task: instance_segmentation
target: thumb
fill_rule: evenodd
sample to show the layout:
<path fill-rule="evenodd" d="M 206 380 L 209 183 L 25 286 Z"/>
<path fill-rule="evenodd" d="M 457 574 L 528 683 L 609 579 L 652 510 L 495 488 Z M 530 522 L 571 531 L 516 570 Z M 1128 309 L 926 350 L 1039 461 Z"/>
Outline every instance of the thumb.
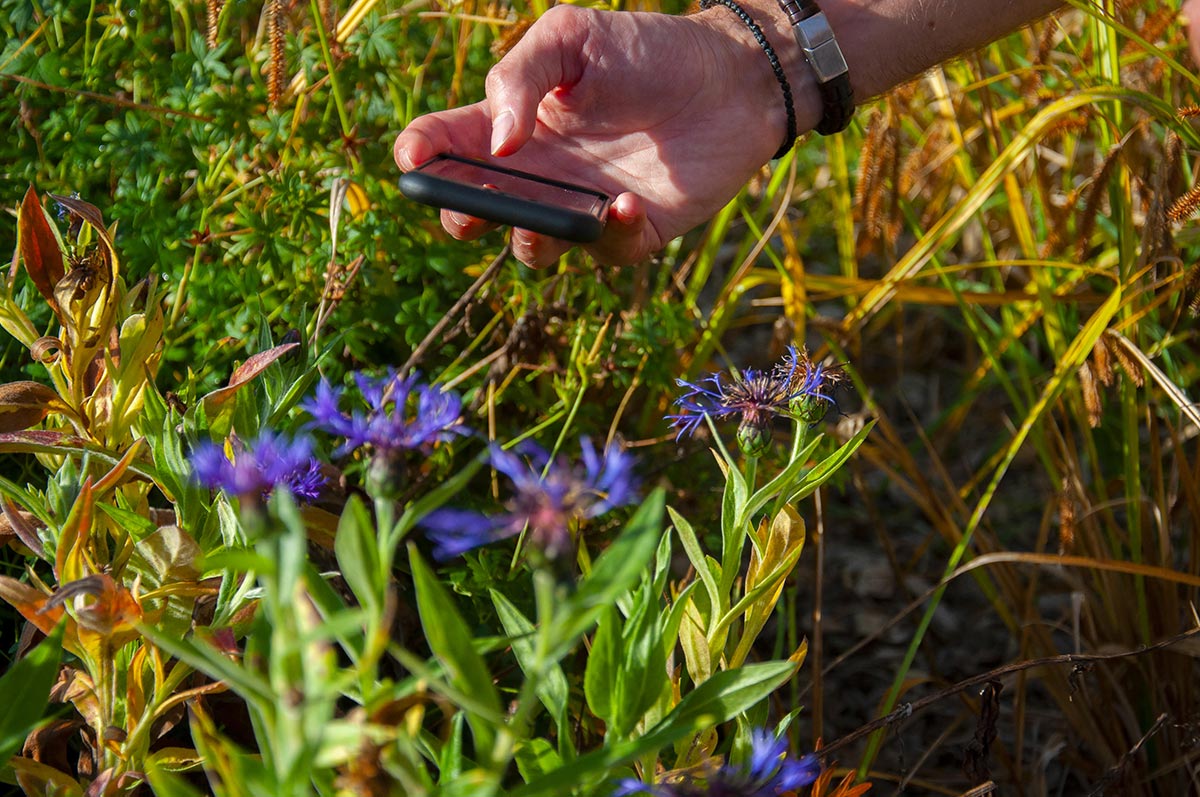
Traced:
<path fill-rule="evenodd" d="M 553 7 L 534 24 L 515 47 L 489 71 L 485 84 L 492 121 L 490 145 L 493 156 L 503 156 L 513 154 L 528 141 L 534 132 L 538 106 L 544 97 L 554 89 L 575 84 L 583 74 L 583 45 L 595 12 L 570 5 L 559 5 Z"/>

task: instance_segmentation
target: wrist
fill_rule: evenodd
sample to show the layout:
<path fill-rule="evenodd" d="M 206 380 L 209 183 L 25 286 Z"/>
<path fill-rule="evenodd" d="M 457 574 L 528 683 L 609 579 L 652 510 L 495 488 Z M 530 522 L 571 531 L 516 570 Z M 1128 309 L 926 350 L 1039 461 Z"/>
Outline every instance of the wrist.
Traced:
<path fill-rule="evenodd" d="M 727 66 L 723 69 L 718 68 L 719 80 L 735 76 L 737 96 L 749 104 L 747 132 L 754 140 L 746 143 L 764 152 L 763 161 L 773 157 L 786 137 L 788 126 L 786 106 L 782 82 L 773 67 L 769 56 L 756 39 L 753 30 L 729 7 L 715 6 L 691 17 L 716 33 L 723 52 L 720 62 Z M 775 55 L 790 91 L 797 134 L 803 134 L 815 128 L 821 118 L 822 108 L 815 77 L 796 42 L 786 18 L 775 0 L 736 0 L 738 4 L 756 24 Z"/>

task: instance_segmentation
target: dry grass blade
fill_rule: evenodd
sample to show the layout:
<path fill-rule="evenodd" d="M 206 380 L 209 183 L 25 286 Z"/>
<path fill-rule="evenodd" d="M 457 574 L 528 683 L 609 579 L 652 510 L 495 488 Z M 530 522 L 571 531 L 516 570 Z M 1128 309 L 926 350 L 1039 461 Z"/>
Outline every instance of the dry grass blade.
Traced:
<path fill-rule="evenodd" d="M 1178 409 L 1192 423 L 1196 430 L 1200 433 L 1200 410 L 1192 400 L 1143 352 L 1127 338 L 1114 330 L 1107 330 L 1106 335 L 1107 339 L 1113 342 L 1118 358 L 1123 353 L 1140 366 L 1142 372 L 1149 374 L 1151 379 L 1167 394 Z"/>
<path fill-rule="evenodd" d="M 936 222 L 896 264 L 883 279 L 843 321 L 842 328 L 847 333 L 859 330 L 894 298 L 897 286 L 919 273 L 939 251 L 944 251 L 993 194 L 1004 178 L 1030 155 L 1047 130 L 1061 119 L 1081 108 L 1104 101 L 1139 103 L 1148 101 L 1145 95 L 1117 88 L 1098 88 L 1078 92 L 1051 103 L 1041 110 L 1013 139 L 956 205 Z"/>

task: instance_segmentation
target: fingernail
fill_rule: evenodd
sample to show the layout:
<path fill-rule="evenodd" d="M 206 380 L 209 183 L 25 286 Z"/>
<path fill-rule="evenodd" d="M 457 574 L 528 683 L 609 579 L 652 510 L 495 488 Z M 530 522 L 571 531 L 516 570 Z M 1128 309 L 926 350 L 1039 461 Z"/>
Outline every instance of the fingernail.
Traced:
<path fill-rule="evenodd" d="M 493 155 L 498 155 L 511 134 L 515 126 L 515 119 L 512 111 L 504 110 L 492 122 L 491 150 Z"/>

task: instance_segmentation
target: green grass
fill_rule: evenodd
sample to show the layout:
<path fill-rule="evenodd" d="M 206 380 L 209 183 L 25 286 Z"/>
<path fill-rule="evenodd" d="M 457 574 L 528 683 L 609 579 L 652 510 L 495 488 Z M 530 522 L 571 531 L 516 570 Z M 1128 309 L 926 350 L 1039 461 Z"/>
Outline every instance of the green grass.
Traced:
<path fill-rule="evenodd" d="M 1083 793 L 1108 780 L 1131 793 L 1186 794 L 1196 765 L 1197 669 L 1177 647 L 1143 648 L 1195 628 L 1200 548 L 1200 488 L 1197 228 L 1181 198 L 1192 185 L 1200 136 L 1185 109 L 1198 98 L 1180 29 L 1150 2 L 1100 18 L 1073 8 L 865 106 L 846 135 L 807 141 L 754 182 L 711 222 L 672 245 L 656 264 L 602 272 L 576 252 L 544 274 L 508 262 L 422 354 L 418 368 L 465 393 L 470 425 L 503 442 L 528 433 L 551 446 L 580 434 L 624 437 L 642 457 L 644 473 L 697 528 L 715 527 L 723 482 L 700 442 L 675 445 L 665 423 L 676 380 L 724 367 L 766 367 L 792 341 L 844 363 L 855 387 L 841 396 L 837 435 L 868 417 L 877 423 L 846 471 L 801 508 L 811 541 L 751 659 L 783 659 L 807 637 L 809 657 L 795 682 L 773 691 L 771 720 L 805 704 L 791 732 L 800 749 L 830 743 L 896 708 L 997 666 L 1072 654 L 1131 654 L 1082 664 L 1064 659 L 1006 675 L 990 775 L 1004 787 Z M 401 364 L 504 246 L 498 233 L 472 245 L 446 239 L 430 213 L 400 199 L 389 149 L 396 131 L 417 114 L 480 97 L 493 42 L 539 9 L 522 5 L 434 15 L 384 1 L 338 32 L 321 26 L 325 3 L 284 4 L 281 96 L 272 104 L 267 10 L 225 3 L 212 35 L 197 4 L 111 6 L 0 4 L 0 114 L 10 125 L 0 144 L 0 201 L 14 209 L 30 182 L 42 193 L 79 194 L 117 224 L 115 246 L 128 287 L 153 275 L 164 313 L 163 354 L 155 382 L 190 406 L 188 436 L 265 421 L 298 424 L 290 384 Z M 426 670 L 438 701 L 403 679 L 377 688 L 390 777 L 412 793 L 429 788 L 429 761 L 459 760 L 465 738 L 488 739 L 495 712 L 476 658 L 492 670 L 505 701 L 523 696 L 503 636 L 540 609 L 528 595 L 501 628 L 489 590 L 512 590 L 509 555 L 439 572 L 471 624 L 494 636 L 474 648 L 453 637 L 437 642 L 472 670 L 461 683 Z M 384 583 L 370 633 L 342 625 L 323 633 L 270 582 L 275 604 L 242 638 L 288 663 L 265 685 L 230 669 L 202 645 L 170 651 L 196 668 L 226 672 L 249 705 L 262 704 L 259 740 L 285 736 L 289 718 L 262 696 L 295 679 L 327 680 L 299 710 L 305 723 L 350 722 L 330 695 L 371 692 L 373 676 L 350 690 L 343 657 L 386 662 L 385 621 L 420 629 L 412 605 L 385 619 Z M 957 794 L 969 787 L 959 765 L 981 710 L 976 689 L 928 705 L 917 720 L 837 748 L 837 758 L 884 786 L 908 778 L 920 793 Z M 818 565 L 842 546 L 887 563 L 894 585 L 884 630 L 864 640 L 843 630 L 856 610 L 838 575 Z M 505 787 L 528 781 L 568 746 L 602 746 L 601 721 L 582 710 L 583 658 L 561 660 L 573 727 L 561 734 L 544 714 L 531 727 L 554 743 L 521 753 Z M 104 475 L 95 459 L 63 472 L 61 459 L 17 459 L 10 501 L 39 492 L 56 529 L 67 528 L 81 471 Z M 296 331 L 305 356 L 274 364 L 225 417 L 196 415 L 203 396 L 228 380 L 236 364 Z M 221 538 L 231 521 L 201 500 L 158 487 L 121 494 L 128 513 L 172 505 L 201 547 Z M 401 565 L 397 591 L 433 603 L 449 601 L 423 564 Z M 0 352 L 4 381 L 46 378 L 24 347 L 6 339 Z M 51 567 L 12 547 L 0 554 L 3 575 L 57 583 Z M 460 467 L 475 453 L 459 448 L 413 471 L 416 491 Z M 190 727 L 197 748 L 232 751 L 231 730 L 199 715 Z M 53 327 L 41 297 L 18 280 L 15 297 L 41 333 Z M 937 630 L 943 612 L 960 612 L 994 648 Z M 328 201 L 339 177 L 351 183 L 333 249 Z M 695 577 L 686 567 L 665 567 L 664 610 Z M 316 611 L 332 618 L 340 599 L 309 577 Z M 0 614 L 7 662 L 24 620 Z M 119 562 L 123 534 L 109 522 L 99 548 Z M 869 696 L 852 706 L 843 691 L 870 672 Z M 163 411 L 154 446 L 168 446 L 174 419 Z M 16 223 L 0 224 L 0 252 L 15 248 Z M 227 779 L 250 764 L 234 755 L 220 760 Z M 480 503 L 493 490 L 482 474 L 470 482 Z M 663 766 L 683 766 L 694 752 L 663 754 Z M 766 703 L 747 710 L 739 722 L 765 721 Z M 427 666 L 424 652 L 404 659 L 399 672 Z M 422 736 L 394 734 L 402 720 L 424 728 Z M 323 296 L 335 308 L 319 330 L 316 321 Z M 760 479 L 782 465 L 770 456 L 759 464 Z M 237 607 L 227 576 L 219 605 Z M 294 646 L 282 630 L 309 629 Z M 331 769 L 313 777 L 328 791 Z"/>

